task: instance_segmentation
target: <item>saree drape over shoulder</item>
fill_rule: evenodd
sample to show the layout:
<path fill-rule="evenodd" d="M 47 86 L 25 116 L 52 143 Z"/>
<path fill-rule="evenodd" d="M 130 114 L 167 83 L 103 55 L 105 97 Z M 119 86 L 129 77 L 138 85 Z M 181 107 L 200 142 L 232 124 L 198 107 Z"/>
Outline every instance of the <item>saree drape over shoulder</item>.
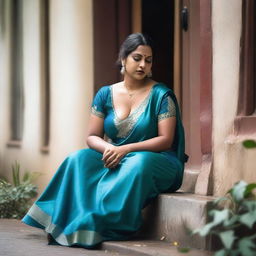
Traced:
<path fill-rule="evenodd" d="M 107 140 L 114 145 L 122 145 L 146 140 L 158 136 L 158 122 L 176 115 L 176 125 L 174 141 L 169 150 L 164 152 L 157 152 L 144 151 L 132 152 L 126 155 L 115 169 L 105 168 L 102 160 L 102 154 L 92 149 L 84 149 L 76 151 L 67 157 L 61 165 L 43 193 L 33 205 L 23 219 L 26 224 L 43 229 L 53 237 L 58 244 L 69 246 L 78 245 L 87 248 L 93 247 L 103 241 L 112 240 L 122 240 L 127 239 L 139 229 L 142 223 L 141 209 L 161 192 L 173 192 L 181 186 L 185 161 L 184 146 L 184 133 L 177 102 L 172 90 L 159 83 L 153 86 L 149 94 L 139 106 L 124 120 L 119 119 L 115 111 L 113 103 L 112 86 L 104 86 L 97 93 L 92 104 L 92 113 L 104 119 L 104 130 Z"/>

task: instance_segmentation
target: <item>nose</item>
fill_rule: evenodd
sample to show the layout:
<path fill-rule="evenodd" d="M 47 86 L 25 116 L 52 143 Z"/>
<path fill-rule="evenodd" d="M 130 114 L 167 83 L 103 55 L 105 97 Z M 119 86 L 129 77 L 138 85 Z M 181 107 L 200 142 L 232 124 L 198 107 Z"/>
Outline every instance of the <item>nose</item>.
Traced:
<path fill-rule="evenodd" d="M 146 67 L 145 66 L 145 60 L 143 58 L 140 62 L 140 65 L 138 65 L 142 68 Z"/>

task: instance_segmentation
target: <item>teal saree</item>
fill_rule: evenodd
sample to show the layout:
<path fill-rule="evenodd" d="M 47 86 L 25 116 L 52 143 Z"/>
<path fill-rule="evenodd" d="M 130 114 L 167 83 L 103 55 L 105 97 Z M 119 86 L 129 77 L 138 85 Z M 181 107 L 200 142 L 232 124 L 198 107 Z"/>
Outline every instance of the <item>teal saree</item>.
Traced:
<path fill-rule="evenodd" d="M 128 239 L 141 227 L 142 221 L 141 210 L 154 198 L 161 192 L 174 192 L 181 186 L 186 155 L 184 153 L 184 133 L 177 101 L 172 91 L 163 84 L 158 83 L 153 86 L 149 94 L 136 110 L 131 113 L 126 119 L 120 120 L 116 114 L 113 103 L 112 86 L 104 86 L 97 93 L 92 104 L 92 113 L 104 119 L 104 130 L 108 141 L 115 145 L 121 145 L 146 140 L 157 136 L 158 132 L 157 126 L 158 122 L 165 118 L 176 116 L 176 126 L 174 142 L 166 152 L 152 152 L 148 151 L 132 152 L 126 155 L 115 169 L 105 168 L 102 160 L 102 154 L 92 149 L 81 149 L 68 156 L 60 166 L 47 187 L 22 220 L 26 224 L 43 229 L 52 236 L 58 244 L 69 246 L 77 245 L 87 248 L 91 248 L 103 241 L 112 240 L 123 240 Z"/>

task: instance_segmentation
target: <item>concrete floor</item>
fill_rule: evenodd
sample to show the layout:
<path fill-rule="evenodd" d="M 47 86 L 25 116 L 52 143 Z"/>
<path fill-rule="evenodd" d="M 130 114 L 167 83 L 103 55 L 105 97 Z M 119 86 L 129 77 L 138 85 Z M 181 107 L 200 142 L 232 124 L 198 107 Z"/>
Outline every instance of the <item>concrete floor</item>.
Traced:
<path fill-rule="evenodd" d="M 113 252 L 106 250 L 88 250 L 81 248 L 74 248 L 66 247 L 55 245 L 47 245 L 47 241 L 46 234 L 42 230 L 30 227 L 17 220 L 10 220 L 0 219 L 0 255 L 3 256 L 83 256 L 117 256 L 121 254 Z"/>
<path fill-rule="evenodd" d="M 0 256 L 126 256 L 130 255 L 135 256 L 209 256 L 213 253 L 192 249 L 186 254 L 178 252 L 176 247 L 167 242 L 142 240 L 136 241 L 138 240 L 118 242 L 106 242 L 102 244 L 102 250 L 89 250 L 82 248 L 74 248 L 55 245 L 48 245 L 47 243 L 46 234 L 42 230 L 30 227 L 17 220 L 4 219 L 0 219 Z"/>

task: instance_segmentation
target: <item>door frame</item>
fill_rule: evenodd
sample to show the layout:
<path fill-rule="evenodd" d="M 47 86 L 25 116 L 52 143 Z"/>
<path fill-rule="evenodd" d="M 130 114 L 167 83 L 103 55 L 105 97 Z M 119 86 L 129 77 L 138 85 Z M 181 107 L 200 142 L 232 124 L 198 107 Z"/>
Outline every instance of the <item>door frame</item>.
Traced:
<path fill-rule="evenodd" d="M 213 179 L 212 174 L 213 170 L 212 161 L 212 121 L 213 117 L 212 98 L 212 53 L 212 24 L 211 19 L 212 15 L 211 6 L 211 0 L 200 0 L 200 67 L 200 115 L 201 137 L 202 165 L 200 173 L 198 177 L 195 189 L 195 193 L 200 194 L 209 195 L 213 195 Z"/>
<path fill-rule="evenodd" d="M 203 195 L 210 195 L 213 193 L 212 170 L 212 34 L 211 11 L 211 0 L 179 0 L 180 7 L 179 14 L 181 13 L 183 7 L 186 6 L 188 10 L 188 31 L 181 30 L 181 82 L 180 86 L 181 96 L 181 108 L 186 137 L 187 153 L 190 154 L 190 160 L 185 166 L 184 184 L 181 189 L 187 192 L 192 192 Z"/>

